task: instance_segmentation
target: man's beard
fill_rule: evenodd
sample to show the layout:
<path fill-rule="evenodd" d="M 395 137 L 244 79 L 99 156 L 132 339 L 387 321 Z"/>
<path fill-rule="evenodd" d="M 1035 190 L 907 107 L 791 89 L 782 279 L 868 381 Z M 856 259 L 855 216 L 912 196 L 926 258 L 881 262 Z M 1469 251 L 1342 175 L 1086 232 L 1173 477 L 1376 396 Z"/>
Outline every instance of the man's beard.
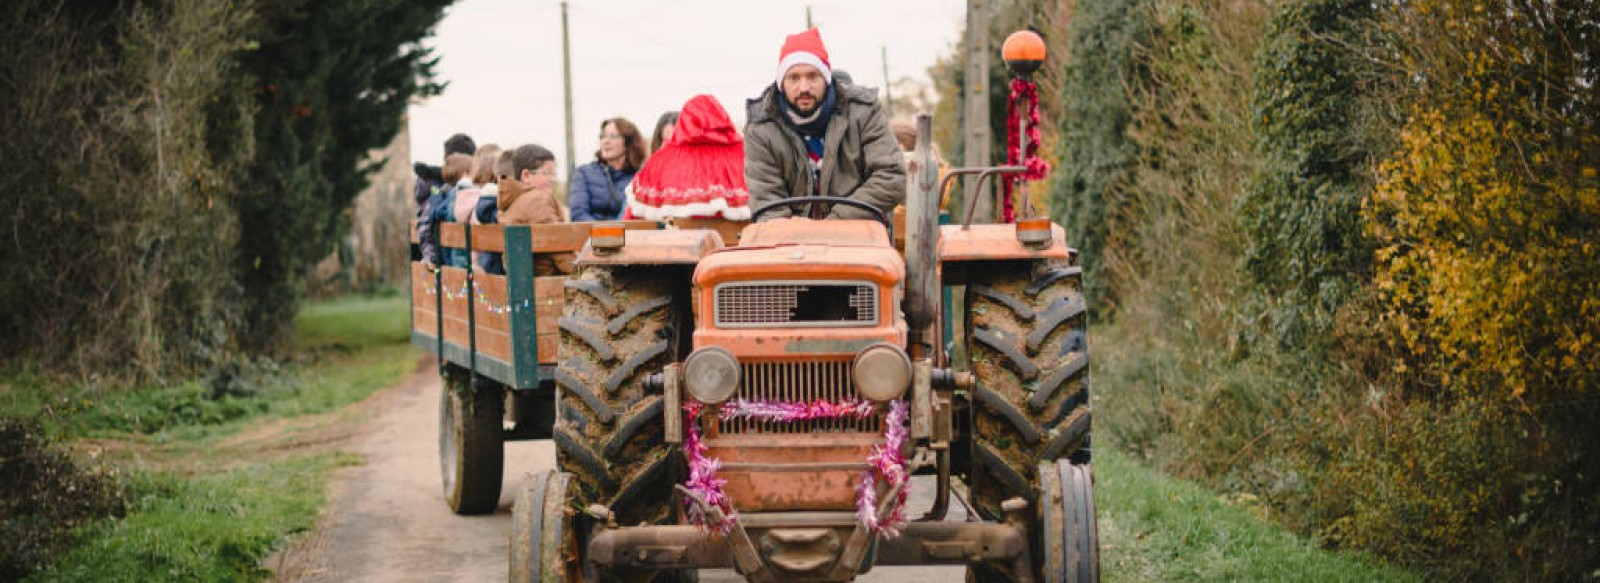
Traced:
<path fill-rule="evenodd" d="M 792 98 L 788 100 L 788 104 L 793 111 L 800 117 L 809 117 L 816 112 L 821 105 L 822 100 L 813 94 L 809 93 L 802 93 L 801 96 L 810 97 L 812 105 L 808 108 L 803 108 L 797 104 L 799 97 Z"/>

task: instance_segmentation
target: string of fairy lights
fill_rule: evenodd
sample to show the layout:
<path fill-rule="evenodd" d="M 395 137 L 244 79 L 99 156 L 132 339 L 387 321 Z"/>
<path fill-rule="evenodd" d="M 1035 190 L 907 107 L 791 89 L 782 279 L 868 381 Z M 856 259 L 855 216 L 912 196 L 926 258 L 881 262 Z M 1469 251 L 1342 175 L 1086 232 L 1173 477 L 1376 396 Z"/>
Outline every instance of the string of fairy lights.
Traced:
<path fill-rule="evenodd" d="M 531 299 L 524 299 L 519 305 L 505 304 L 496 304 L 486 294 L 482 285 L 476 281 L 471 281 L 471 293 L 469 293 L 468 284 L 465 280 L 457 289 L 446 286 L 443 292 L 444 300 L 453 301 L 470 296 L 474 296 L 475 301 L 485 309 L 488 313 L 498 315 L 506 315 L 518 308 L 526 310 L 532 307 Z M 437 285 L 431 281 L 427 281 L 424 286 L 425 294 L 430 297 L 441 293 Z"/>

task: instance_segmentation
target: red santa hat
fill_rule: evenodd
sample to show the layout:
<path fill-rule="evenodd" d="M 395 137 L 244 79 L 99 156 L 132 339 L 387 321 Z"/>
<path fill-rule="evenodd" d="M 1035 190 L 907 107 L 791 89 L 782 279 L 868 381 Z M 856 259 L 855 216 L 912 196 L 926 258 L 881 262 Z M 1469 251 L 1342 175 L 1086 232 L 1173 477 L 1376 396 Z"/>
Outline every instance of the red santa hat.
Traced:
<path fill-rule="evenodd" d="M 824 46 L 818 29 L 812 28 L 803 32 L 787 36 L 780 52 L 780 61 L 777 67 L 776 81 L 781 89 L 783 77 L 791 67 L 802 64 L 814 66 L 820 71 L 827 82 L 832 83 L 832 73 L 828 58 L 828 54 Z"/>

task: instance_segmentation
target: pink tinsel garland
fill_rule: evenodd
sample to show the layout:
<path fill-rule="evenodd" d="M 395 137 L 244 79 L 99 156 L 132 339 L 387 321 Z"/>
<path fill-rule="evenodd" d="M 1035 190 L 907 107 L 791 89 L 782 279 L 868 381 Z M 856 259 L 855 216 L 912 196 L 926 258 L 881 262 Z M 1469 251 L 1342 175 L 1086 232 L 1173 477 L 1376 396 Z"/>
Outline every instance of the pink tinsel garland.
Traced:
<path fill-rule="evenodd" d="M 818 400 L 810 402 L 786 402 L 759 400 L 734 399 L 722 405 L 720 412 L 720 418 L 725 421 L 739 419 L 773 422 L 792 422 L 849 417 L 868 418 L 874 414 L 874 407 L 871 402 L 857 399 L 848 399 L 837 401 Z"/>
<path fill-rule="evenodd" d="M 904 506 L 909 494 L 909 484 L 902 488 L 886 521 L 880 523 L 877 518 L 877 499 L 876 482 L 881 479 L 890 489 L 906 482 L 908 478 L 902 451 L 907 438 L 906 422 L 909 409 L 904 401 L 894 401 L 886 418 L 885 443 L 872 449 L 866 460 L 871 467 L 863 473 L 858 489 L 858 517 L 867 528 L 879 535 L 892 538 L 906 525 Z M 686 427 L 684 447 L 691 475 L 684 487 L 724 512 L 724 521 L 714 524 L 692 500 L 686 500 L 686 513 L 691 522 L 725 534 L 734 522 L 734 513 L 722 488 L 727 482 L 715 475 L 721 464 L 720 460 L 706 455 L 707 449 L 701 438 L 698 421 L 706 405 L 691 400 L 683 405 Z M 719 416 L 722 420 L 744 419 L 778 422 L 789 422 L 850 417 L 867 418 L 875 414 L 875 406 L 869 401 L 850 399 L 837 401 L 787 402 L 736 399 L 721 406 Z"/>
<path fill-rule="evenodd" d="M 705 455 L 707 448 L 701 440 L 697 422 L 704 405 L 698 402 L 690 401 L 683 405 L 686 433 L 683 447 L 687 457 L 690 475 L 685 487 L 705 500 L 707 504 L 720 508 L 725 520 L 713 524 L 698 505 L 692 500 L 685 500 L 687 516 L 692 523 L 704 526 L 716 532 L 726 534 L 733 524 L 736 517 L 723 491 L 726 480 L 717 477 L 716 472 L 721 466 L 720 460 Z"/>
<path fill-rule="evenodd" d="M 895 538 L 907 522 L 904 512 L 904 507 L 910 491 L 910 485 L 906 484 L 900 491 L 885 521 L 878 522 L 876 482 L 880 478 L 890 490 L 906 482 L 908 477 L 902 452 L 908 434 L 905 425 L 908 414 L 908 407 L 904 401 L 894 401 L 885 420 L 885 441 L 883 445 L 873 447 L 867 459 L 872 468 L 863 472 L 858 489 L 857 509 L 858 519 L 872 531 L 887 538 Z"/>
<path fill-rule="evenodd" d="M 1019 190 L 1023 182 L 1043 179 L 1049 172 L 1049 164 L 1039 157 L 1037 153 L 1041 139 L 1039 127 L 1039 115 L 1037 86 L 1031 79 L 1019 77 L 1012 79 L 1007 118 L 1007 165 L 1025 165 L 1027 170 L 1020 174 L 1007 176 L 1003 182 L 1004 188 L 1002 218 L 1005 223 L 1015 222 L 1014 190 Z M 1028 146 L 1026 153 L 1019 153 L 1019 138 L 1017 130 L 1019 104 L 1025 104 L 1028 121 L 1027 134 Z"/>

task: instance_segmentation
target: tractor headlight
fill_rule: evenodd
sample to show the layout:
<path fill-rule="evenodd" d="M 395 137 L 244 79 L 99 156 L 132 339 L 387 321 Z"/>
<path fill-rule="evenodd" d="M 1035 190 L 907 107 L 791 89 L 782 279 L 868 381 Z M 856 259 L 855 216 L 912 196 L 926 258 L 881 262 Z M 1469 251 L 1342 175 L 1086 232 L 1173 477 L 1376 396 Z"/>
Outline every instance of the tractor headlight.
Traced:
<path fill-rule="evenodd" d="M 899 398 L 905 392 L 911 381 L 912 373 L 911 363 L 904 351 L 897 347 L 887 344 L 875 344 L 860 351 L 855 358 L 853 368 L 853 378 L 857 391 L 862 397 L 874 401 L 881 402 Z"/>
<path fill-rule="evenodd" d="M 685 388 L 691 397 L 703 403 L 716 404 L 724 402 L 734 394 L 740 382 L 740 368 L 737 360 L 728 350 L 718 347 L 706 347 L 695 351 L 688 357 L 683 366 L 683 380 Z"/>

